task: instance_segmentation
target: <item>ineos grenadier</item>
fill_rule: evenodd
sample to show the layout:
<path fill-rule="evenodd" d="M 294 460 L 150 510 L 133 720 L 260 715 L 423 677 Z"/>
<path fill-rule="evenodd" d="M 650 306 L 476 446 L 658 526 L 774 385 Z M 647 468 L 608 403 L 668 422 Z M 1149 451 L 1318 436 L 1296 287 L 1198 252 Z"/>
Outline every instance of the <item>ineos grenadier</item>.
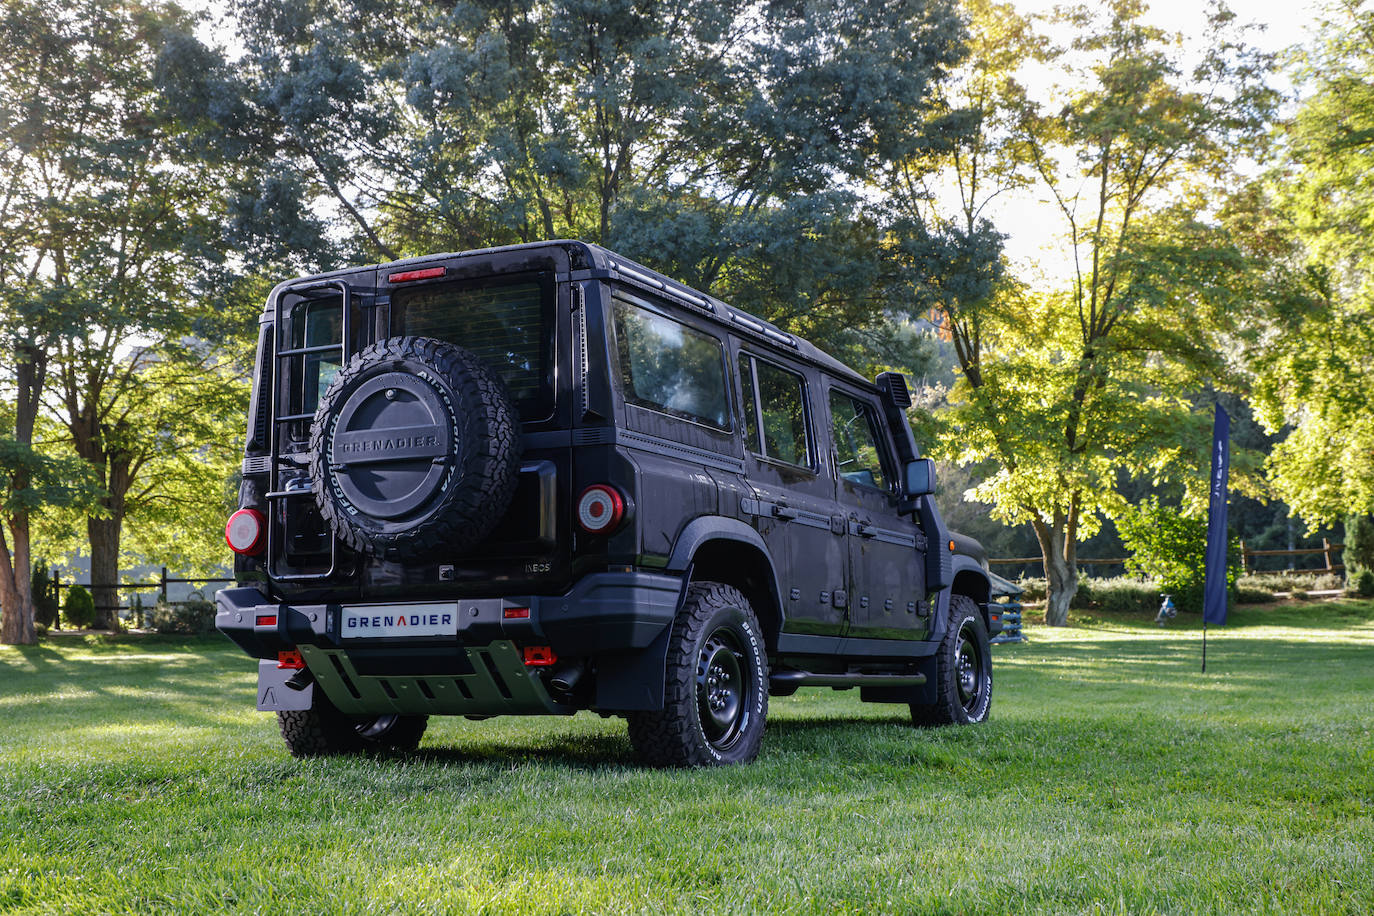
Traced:
<path fill-rule="evenodd" d="M 216 626 L 259 663 L 257 708 L 276 712 L 286 744 L 295 756 L 417 746 L 430 715 L 572 714 L 582 709 L 626 718 L 635 751 L 651 764 L 689 766 L 746 762 L 758 754 L 770 697 L 806 687 L 859 688 L 862 701 L 908 704 L 916 724 L 973 724 L 987 718 L 993 689 L 989 637 L 1000 626 L 981 547 L 947 530 L 933 501 L 934 467 L 919 451 L 905 412 L 911 399 L 903 376 L 884 372 L 871 383 L 805 340 L 593 244 L 555 241 L 419 258 L 291 280 L 273 289 L 262 316 L 238 509 L 226 525 L 238 585 L 218 592 Z"/>

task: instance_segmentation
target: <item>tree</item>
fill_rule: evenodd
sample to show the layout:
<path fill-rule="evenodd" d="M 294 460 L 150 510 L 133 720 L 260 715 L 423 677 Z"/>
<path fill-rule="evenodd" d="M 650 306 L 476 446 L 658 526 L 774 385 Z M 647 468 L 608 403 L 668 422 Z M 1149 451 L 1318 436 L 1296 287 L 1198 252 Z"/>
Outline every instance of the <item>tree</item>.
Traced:
<path fill-rule="evenodd" d="M 33 426 L 42 402 L 65 424 L 74 450 L 104 490 L 87 518 L 93 581 L 101 585 L 117 580 L 120 530 L 128 473 L 138 460 L 126 456 L 132 406 L 141 401 L 140 374 L 152 355 L 172 359 L 205 310 L 199 281 L 216 262 L 218 188 L 205 162 L 186 155 L 185 128 L 166 108 L 159 80 L 167 38 L 188 33 L 192 21 L 175 6 L 135 2 L 114 4 L 97 0 L 58 4 L 40 0 L 10 0 L 6 6 L 6 77 L 9 197 L 19 209 L 4 223 L 15 230 L 5 251 L 4 268 L 21 279 L 6 308 L 18 317 L 11 377 L 18 396 L 14 430 L 20 451 L 32 444 Z M 11 474 L 14 507 L 25 514 L 38 506 L 27 477 L 39 466 L 31 456 Z M 27 541 L 15 550 L 17 606 L 29 605 Z M 96 587 L 97 625 L 110 625 L 117 592 Z"/>
<path fill-rule="evenodd" d="M 872 178 L 958 124 L 927 124 L 922 113 L 961 50 L 961 28 L 950 2 L 835 0 L 740 5 L 719 0 L 535 0 L 466 2 L 450 8 L 377 0 L 292 6 L 253 0 L 238 7 L 245 46 L 239 108 L 219 118 L 226 131 L 276 164 L 276 173 L 306 198 L 333 210 L 366 256 L 384 258 L 565 236 L 601 242 L 855 357 L 876 337 L 900 350 L 889 264 L 892 212 L 872 200 Z"/>
<path fill-rule="evenodd" d="M 82 191 L 77 175 L 87 162 L 78 139 L 110 113 L 102 108 L 101 79 L 87 66 L 75 21 L 84 15 L 83 9 L 47 0 L 7 0 L 0 9 L 0 44 L 7 50 L 0 68 L 0 384 L 6 391 L 0 409 L 0 507 L 5 530 L 0 532 L 0 606 L 4 611 L 0 643 L 31 643 L 35 639 L 30 579 L 32 514 L 46 504 L 80 502 L 85 474 L 77 463 L 50 460 L 34 449 L 34 435 L 52 351 L 58 341 L 80 325 L 84 312 L 73 291 L 71 268 L 60 240 L 68 230 L 66 218 Z"/>
<path fill-rule="evenodd" d="M 1263 83 L 1267 61 L 1238 45 L 1226 9 L 1214 8 L 1196 66 L 1185 71 L 1182 40 L 1141 23 L 1142 3 L 1116 0 L 1102 8 L 1075 7 L 1059 15 L 1077 34 L 1069 45 L 1041 51 L 1066 82 L 1049 100 L 1025 99 L 1012 126 L 1016 157 L 1058 210 L 1071 269 L 1066 289 L 1000 283 L 989 296 L 939 298 L 963 370 L 943 423 L 941 449 L 961 463 L 993 461 L 997 471 L 971 493 L 1007 522 L 1030 522 L 1040 544 L 1049 586 L 1047 622 L 1062 626 L 1077 586 L 1076 545 L 1125 505 L 1116 488 L 1121 474 L 1192 482 L 1207 453 L 1205 419 L 1192 414 L 1186 395 L 1228 375 L 1226 336 L 1246 308 L 1250 266 L 1211 213 L 1209 192 L 1225 184 L 1236 155 L 1260 135 L 1273 98 Z"/>
<path fill-rule="evenodd" d="M 1276 137 L 1277 163 L 1264 183 L 1235 204 L 1250 222 L 1263 228 L 1252 236 L 1252 247 L 1270 266 L 1267 322 L 1250 343 L 1257 414 L 1271 434 L 1289 430 L 1268 461 L 1274 489 L 1311 527 L 1333 523 L 1346 515 L 1374 513 L 1374 408 L 1368 395 L 1374 382 L 1374 254 L 1368 242 L 1374 231 L 1374 8 L 1347 0 L 1330 7 L 1318 43 L 1301 58 L 1295 76 L 1306 97 L 1295 116 L 1280 126 Z"/>

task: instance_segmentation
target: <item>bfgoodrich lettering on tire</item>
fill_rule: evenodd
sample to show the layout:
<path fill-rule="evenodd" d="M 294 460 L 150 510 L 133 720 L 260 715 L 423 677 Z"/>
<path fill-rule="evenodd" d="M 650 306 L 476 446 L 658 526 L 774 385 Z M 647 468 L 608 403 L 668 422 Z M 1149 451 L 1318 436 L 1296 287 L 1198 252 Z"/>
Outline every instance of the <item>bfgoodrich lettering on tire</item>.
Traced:
<path fill-rule="evenodd" d="M 311 429 L 311 479 L 318 507 L 335 535 L 357 552 L 403 560 L 465 549 L 481 541 L 496 527 L 508 508 L 515 489 L 519 460 L 518 418 L 502 380 L 471 352 L 452 344 L 428 338 L 402 337 L 387 339 L 358 352 L 340 372 L 320 400 Z"/>
<path fill-rule="evenodd" d="M 629 734 L 636 751 L 645 762 L 659 766 L 709 766 L 750 762 L 757 756 L 765 725 L 768 695 L 768 664 L 762 635 L 750 604 L 736 588 L 718 583 L 704 582 L 691 585 L 671 632 L 665 677 L 665 701 L 663 711 L 634 713 L 629 718 Z"/>
<path fill-rule="evenodd" d="M 956 595 L 951 597 L 949 626 L 936 653 L 936 684 L 937 700 L 933 705 L 911 704 L 912 719 L 916 725 L 925 726 L 980 723 L 987 719 L 990 711 L 993 685 L 989 639 L 986 626 L 976 603 L 966 596 Z"/>

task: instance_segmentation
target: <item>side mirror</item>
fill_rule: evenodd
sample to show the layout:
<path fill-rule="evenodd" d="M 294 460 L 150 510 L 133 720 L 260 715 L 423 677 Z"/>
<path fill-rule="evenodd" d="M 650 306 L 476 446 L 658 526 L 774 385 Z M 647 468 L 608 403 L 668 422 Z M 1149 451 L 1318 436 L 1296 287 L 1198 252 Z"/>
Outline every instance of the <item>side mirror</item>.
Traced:
<path fill-rule="evenodd" d="M 936 474 L 933 460 L 928 458 L 922 458 L 908 462 L 905 466 L 904 494 L 906 498 L 911 499 L 935 493 L 936 488 Z"/>

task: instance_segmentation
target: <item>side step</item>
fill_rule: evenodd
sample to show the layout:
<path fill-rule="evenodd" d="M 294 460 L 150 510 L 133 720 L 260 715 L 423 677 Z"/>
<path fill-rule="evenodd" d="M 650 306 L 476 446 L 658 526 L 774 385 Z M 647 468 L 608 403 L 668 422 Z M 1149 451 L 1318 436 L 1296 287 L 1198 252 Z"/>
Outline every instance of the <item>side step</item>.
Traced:
<path fill-rule="evenodd" d="M 801 671 L 784 671 L 772 674 L 770 678 L 770 694 L 776 696 L 789 696 L 802 686 L 818 686 L 842 689 L 856 687 L 912 687 L 923 686 L 928 679 L 922 673 L 896 674 L 870 674 L 858 672 L 838 673 L 816 673 Z"/>

